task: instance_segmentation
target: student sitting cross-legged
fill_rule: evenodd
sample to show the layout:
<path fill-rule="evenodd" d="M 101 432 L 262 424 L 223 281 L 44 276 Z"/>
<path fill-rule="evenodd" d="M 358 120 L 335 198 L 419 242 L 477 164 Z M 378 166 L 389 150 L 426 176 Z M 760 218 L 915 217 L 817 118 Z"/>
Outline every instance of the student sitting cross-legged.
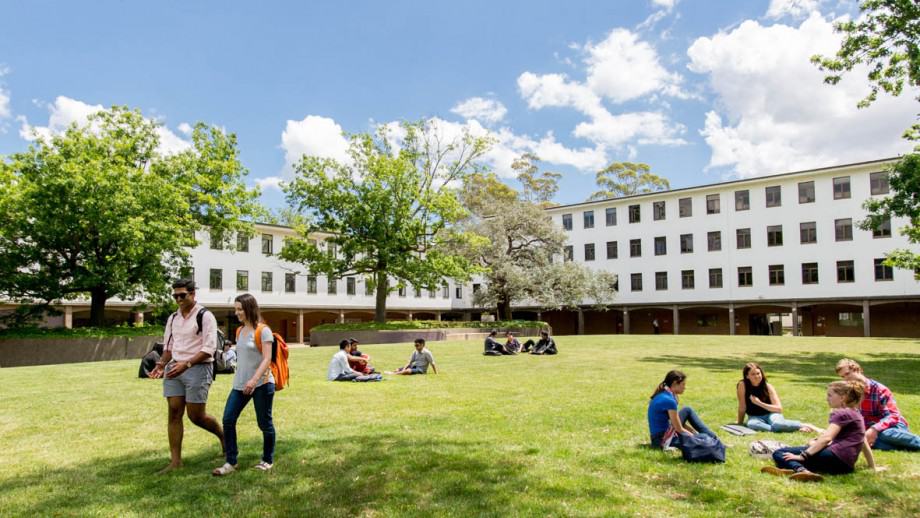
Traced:
<path fill-rule="evenodd" d="M 692 408 L 687 406 L 678 411 L 678 397 L 686 390 L 686 375 L 678 370 L 672 370 L 667 373 L 664 379 L 656 388 L 650 399 L 647 414 L 651 444 L 655 448 L 681 447 L 682 438 L 698 433 L 717 437 L 705 424 Z"/>
<path fill-rule="evenodd" d="M 330 362 L 327 373 L 327 380 L 332 381 L 353 381 L 362 374 L 352 369 L 349 364 L 349 356 L 352 346 L 349 340 L 345 339 L 340 342 L 340 349 L 333 357 Z"/>
<path fill-rule="evenodd" d="M 812 432 L 818 429 L 809 424 L 787 419 L 782 415 L 783 409 L 781 401 L 773 385 L 768 383 L 766 376 L 761 366 L 752 362 L 746 364 L 742 369 L 743 378 L 737 383 L 738 415 L 738 425 L 745 425 L 754 430 L 766 432 L 793 432 L 797 431 Z M 747 421 L 743 420 L 746 414 L 748 417 Z"/>
<path fill-rule="evenodd" d="M 395 371 L 387 372 L 387 374 L 404 375 L 426 374 L 429 366 L 431 367 L 433 372 L 437 375 L 437 370 L 432 353 L 426 348 L 425 339 L 419 338 L 414 341 L 415 350 L 410 357 L 409 363 Z"/>

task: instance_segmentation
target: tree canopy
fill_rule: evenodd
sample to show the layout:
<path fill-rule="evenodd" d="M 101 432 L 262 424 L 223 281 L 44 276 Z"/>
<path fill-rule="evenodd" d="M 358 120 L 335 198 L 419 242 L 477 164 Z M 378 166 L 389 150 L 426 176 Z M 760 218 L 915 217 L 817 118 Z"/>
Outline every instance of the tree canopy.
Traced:
<path fill-rule="evenodd" d="M 393 285 L 435 288 L 447 277 L 465 281 L 477 269 L 466 258 L 448 251 L 447 243 L 475 243 L 476 236 L 460 231 L 453 225 L 467 214 L 453 187 L 482 170 L 478 162 L 492 143 L 487 139 L 469 134 L 447 137 L 434 121 L 402 123 L 398 132 L 382 124 L 374 134 L 363 133 L 350 136 L 349 161 L 305 155 L 297 166 L 294 179 L 284 187 L 289 204 L 303 216 L 302 224 L 296 226 L 297 236 L 286 241 L 280 256 L 286 260 L 305 265 L 311 274 L 323 274 L 333 280 L 345 276 L 364 276 L 376 292 L 375 321 L 384 323 L 386 316 L 386 299 Z M 317 231 L 325 235 L 323 244 L 314 238 Z"/>
<path fill-rule="evenodd" d="M 649 164 L 628 162 L 615 162 L 596 173 L 596 183 L 600 189 L 589 196 L 588 201 L 599 200 L 655 192 L 670 189 L 670 183 L 666 178 L 653 174 Z"/>
<path fill-rule="evenodd" d="M 188 249 L 196 244 L 193 231 L 209 226 L 226 231 L 249 231 L 245 219 L 256 212 L 258 191 L 246 189 L 241 180 L 246 173 L 238 161 L 235 137 L 200 124 L 195 127 L 192 149 L 167 157 L 158 153 L 157 123 L 144 118 L 139 112 L 118 106 L 92 114 L 84 125 L 73 124 L 63 133 L 35 141 L 27 151 L 14 154 L 0 162 L 0 295 L 16 301 L 48 304 L 55 300 L 90 296 L 92 325 L 102 325 L 106 301 L 112 297 L 131 298 L 139 295 L 149 298 L 164 297 L 170 280 L 188 261 Z"/>

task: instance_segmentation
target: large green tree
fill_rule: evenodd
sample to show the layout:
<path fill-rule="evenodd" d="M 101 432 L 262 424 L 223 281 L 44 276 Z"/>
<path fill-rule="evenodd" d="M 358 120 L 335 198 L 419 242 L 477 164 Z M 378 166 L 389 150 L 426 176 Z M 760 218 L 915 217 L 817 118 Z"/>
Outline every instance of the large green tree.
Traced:
<path fill-rule="evenodd" d="M 91 307 L 91 324 L 103 325 L 105 302 L 112 297 L 129 298 L 163 296 L 171 278 L 188 262 L 188 249 L 196 244 L 192 231 L 211 226 L 221 231 L 250 231 L 244 219 L 254 212 L 257 191 L 247 190 L 241 181 L 246 171 L 239 165 L 234 136 L 198 124 L 194 132 L 192 149 L 165 158 L 158 151 L 157 124 L 122 106 L 92 114 L 84 125 L 72 124 L 65 132 L 35 141 L 27 151 L 14 154 L 0 162 L 0 297 L 30 303 L 42 303 L 89 296 Z"/>
<path fill-rule="evenodd" d="M 540 158 L 532 153 L 525 153 L 513 161 L 511 167 L 517 174 L 517 178 L 522 187 L 521 196 L 525 201 L 534 202 L 544 207 L 555 205 L 551 200 L 558 191 L 558 183 L 562 176 L 558 173 L 546 171 L 540 172 L 538 164 Z"/>
<path fill-rule="evenodd" d="M 864 0 L 860 5 L 861 14 L 858 18 L 835 23 L 835 30 L 844 37 L 835 57 L 815 55 L 811 60 L 822 70 L 828 72 L 824 82 L 836 85 L 845 73 L 860 65 L 868 66 L 869 93 L 857 105 L 862 108 L 872 104 L 881 90 L 893 96 L 900 96 L 906 84 L 917 95 L 916 99 L 920 102 L 920 4 L 915 0 Z M 892 194 L 886 199 L 868 199 L 864 205 L 870 215 L 860 224 L 863 229 L 874 228 L 893 217 L 906 217 L 909 224 L 900 230 L 911 243 L 920 243 L 920 146 L 915 146 L 912 152 L 906 155 L 889 169 L 889 181 Z M 920 266 L 920 255 L 902 248 L 887 254 L 886 263 L 891 266 L 912 269 L 916 272 Z M 904 138 L 913 141 L 920 140 L 920 124 L 914 124 L 904 132 Z"/>
<path fill-rule="evenodd" d="M 653 174 L 649 165 L 643 163 L 623 162 L 615 162 L 596 173 L 596 183 L 600 190 L 596 191 L 589 197 L 588 201 L 607 199 L 661 191 L 670 188 L 669 182 L 666 178 Z"/>
<path fill-rule="evenodd" d="M 286 260 L 303 264 L 314 274 L 322 274 L 332 279 L 352 275 L 368 277 L 376 293 L 375 320 L 384 323 L 386 316 L 386 298 L 395 286 L 438 287 L 446 277 L 465 281 L 475 269 L 468 259 L 447 251 L 446 244 L 475 241 L 475 236 L 458 231 L 454 224 L 467 214 L 452 186 L 481 170 L 478 161 L 489 148 L 491 141 L 464 133 L 454 138 L 445 138 L 440 127 L 431 120 L 402 124 L 399 133 L 380 125 L 374 134 L 357 134 L 350 137 L 349 160 L 344 161 L 305 155 L 297 166 L 294 179 L 284 186 L 289 204 L 303 215 L 303 224 L 297 226 L 297 236 L 287 240 L 280 256 Z M 325 236 L 322 244 L 314 238 L 317 232 Z"/>
<path fill-rule="evenodd" d="M 512 305 L 516 303 L 530 303 L 545 309 L 576 308 L 588 301 L 599 307 L 609 304 L 614 296 L 615 276 L 606 272 L 596 272 L 570 261 L 561 261 L 566 234 L 554 225 L 542 207 L 542 202 L 509 188 L 492 173 L 470 176 L 464 188 L 464 201 L 472 213 L 464 222 L 467 231 L 487 238 L 487 242 L 473 242 L 462 248 L 460 252 L 483 270 L 484 286 L 474 294 L 474 304 L 483 307 L 494 307 L 500 319 L 512 319 Z"/>

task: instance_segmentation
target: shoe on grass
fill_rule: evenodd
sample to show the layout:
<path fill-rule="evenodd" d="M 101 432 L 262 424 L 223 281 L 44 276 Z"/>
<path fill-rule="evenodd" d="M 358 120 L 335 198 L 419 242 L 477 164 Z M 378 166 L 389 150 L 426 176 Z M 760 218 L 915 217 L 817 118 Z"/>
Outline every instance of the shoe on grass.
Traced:
<path fill-rule="evenodd" d="M 823 476 L 806 470 L 795 473 L 796 474 L 790 475 L 790 479 L 802 482 L 818 482 L 823 481 Z"/>
<path fill-rule="evenodd" d="M 765 473 L 770 474 L 776 476 L 789 476 L 795 473 L 793 470 L 787 469 L 783 469 L 773 466 L 765 466 L 760 469 L 761 473 Z"/>
<path fill-rule="evenodd" d="M 212 473 L 213 476 L 224 476 L 236 471 L 236 465 L 232 465 L 226 462 L 224 465 L 213 470 Z"/>
<path fill-rule="evenodd" d="M 268 471 L 272 469 L 273 465 L 273 464 L 265 462 L 266 461 L 261 461 L 260 463 L 254 466 L 254 469 L 264 471 Z"/>

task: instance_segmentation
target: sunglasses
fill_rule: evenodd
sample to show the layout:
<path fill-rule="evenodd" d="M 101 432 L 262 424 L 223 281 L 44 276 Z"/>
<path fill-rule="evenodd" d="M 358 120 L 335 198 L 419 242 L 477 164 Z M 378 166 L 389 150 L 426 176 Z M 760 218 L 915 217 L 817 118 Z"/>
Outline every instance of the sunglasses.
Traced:
<path fill-rule="evenodd" d="M 172 296 L 176 301 L 180 300 L 184 300 L 190 293 L 173 293 Z"/>

